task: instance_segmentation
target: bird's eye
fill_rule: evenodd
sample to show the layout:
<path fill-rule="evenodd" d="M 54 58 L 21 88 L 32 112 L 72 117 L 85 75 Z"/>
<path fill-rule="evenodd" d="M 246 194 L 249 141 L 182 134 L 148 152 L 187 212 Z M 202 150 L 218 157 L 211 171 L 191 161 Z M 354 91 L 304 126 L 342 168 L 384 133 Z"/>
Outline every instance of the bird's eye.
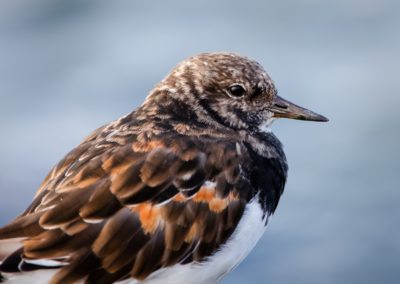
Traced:
<path fill-rule="evenodd" d="M 245 89 L 240 85 L 235 84 L 235 85 L 230 86 L 229 89 L 229 94 L 233 96 L 233 97 L 237 97 L 238 98 L 244 96 L 245 93 Z"/>

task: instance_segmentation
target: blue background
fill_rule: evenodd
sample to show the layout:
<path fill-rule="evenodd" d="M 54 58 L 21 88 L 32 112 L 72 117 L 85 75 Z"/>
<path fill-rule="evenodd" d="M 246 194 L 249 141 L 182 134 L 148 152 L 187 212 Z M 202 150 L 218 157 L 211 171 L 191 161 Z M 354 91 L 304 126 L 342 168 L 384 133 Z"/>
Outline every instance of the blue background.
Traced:
<path fill-rule="evenodd" d="M 282 120 L 274 123 L 273 130 L 284 143 L 290 166 L 289 177 L 285 193 L 266 233 L 250 256 L 223 283 L 398 283 L 400 276 L 400 193 L 398 184 L 400 171 L 399 130 L 400 85 L 399 80 L 400 52 L 400 2 L 395 0 L 277 1 L 149 1 L 2 0 L 0 4 L 0 117 L 1 121 L 0 144 L 0 225 L 5 224 L 27 206 L 41 181 L 53 165 L 95 128 L 128 112 L 139 105 L 152 87 L 178 62 L 191 55 L 206 51 L 235 51 L 255 59 L 262 63 L 275 81 L 281 96 L 325 115 L 332 120 L 327 124 Z"/>

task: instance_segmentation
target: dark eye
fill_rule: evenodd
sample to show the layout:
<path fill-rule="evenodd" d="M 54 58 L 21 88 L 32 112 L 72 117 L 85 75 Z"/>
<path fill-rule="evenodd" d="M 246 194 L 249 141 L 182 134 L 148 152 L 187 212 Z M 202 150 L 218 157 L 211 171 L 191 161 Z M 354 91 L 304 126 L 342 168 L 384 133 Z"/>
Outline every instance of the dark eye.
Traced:
<path fill-rule="evenodd" d="M 229 87 L 229 93 L 234 97 L 240 97 L 244 96 L 245 92 L 245 89 L 240 85 L 233 85 Z"/>

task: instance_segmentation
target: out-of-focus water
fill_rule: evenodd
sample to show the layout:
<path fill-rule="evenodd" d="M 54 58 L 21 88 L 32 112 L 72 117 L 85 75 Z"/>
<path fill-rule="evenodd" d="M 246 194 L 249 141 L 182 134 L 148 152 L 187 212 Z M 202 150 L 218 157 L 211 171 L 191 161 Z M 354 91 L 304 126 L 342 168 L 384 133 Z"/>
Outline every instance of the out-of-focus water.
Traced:
<path fill-rule="evenodd" d="M 235 51 L 253 58 L 262 63 L 273 77 L 282 96 L 327 116 L 332 120 L 327 124 L 323 124 L 284 120 L 275 122 L 273 130 L 285 145 L 290 167 L 289 177 L 285 193 L 265 235 L 250 256 L 223 283 L 398 283 L 400 276 L 400 211 L 399 206 L 400 138 L 400 85 L 399 80 L 400 52 L 400 2 L 395 0 L 275 1 L 137 1 L 7 0 L 0 3 L 0 115 L 1 123 L 0 156 L 0 225 L 4 224 L 27 206 L 40 182 L 50 168 L 93 129 L 128 112 L 140 104 L 150 89 L 178 62 L 190 55 L 205 51 Z"/>

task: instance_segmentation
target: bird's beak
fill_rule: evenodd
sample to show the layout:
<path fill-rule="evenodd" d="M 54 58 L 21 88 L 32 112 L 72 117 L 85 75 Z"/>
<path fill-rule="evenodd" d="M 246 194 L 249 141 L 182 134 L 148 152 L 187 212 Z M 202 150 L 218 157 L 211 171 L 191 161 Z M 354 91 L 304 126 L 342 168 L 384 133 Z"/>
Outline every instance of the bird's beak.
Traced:
<path fill-rule="evenodd" d="M 272 106 L 268 108 L 273 113 L 273 117 L 278 118 L 286 118 L 302 120 L 313 121 L 325 122 L 329 121 L 329 119 L 321 115 L 299 106 L 280 97 L 275 94 Z"/>

